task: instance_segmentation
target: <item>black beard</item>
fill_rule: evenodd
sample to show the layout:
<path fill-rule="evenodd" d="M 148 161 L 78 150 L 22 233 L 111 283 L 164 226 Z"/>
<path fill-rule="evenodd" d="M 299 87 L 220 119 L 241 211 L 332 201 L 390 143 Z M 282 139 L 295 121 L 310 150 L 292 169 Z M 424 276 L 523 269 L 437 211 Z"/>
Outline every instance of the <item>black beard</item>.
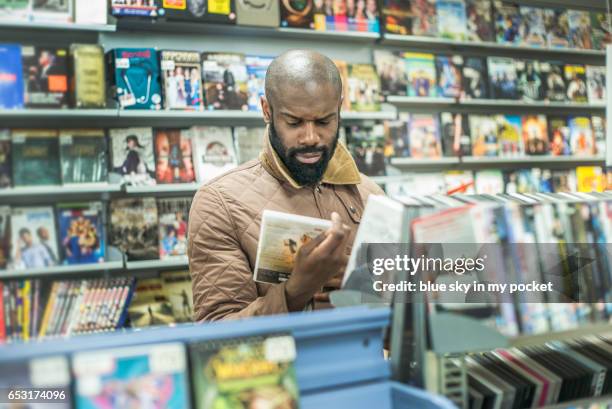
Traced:
<path fill-rule="evenodd" d="M 336 133 L 336 137 L 331 147 L 324 146 L 295 148 L 287 148 L 283 143 L 277 133 L 272 120 L 269 126 L 269 133 L 270 143 L 293 178 L 300 186 L 313 185 L 320 182 L 336 149 L 339 135 L 339 127 Z M 317 162 L 313 164 L 304 164 L 296 159 L 296 154 L 309 153 L 316 153 L 317 151 L 322 153 L 321 159 Z"/>

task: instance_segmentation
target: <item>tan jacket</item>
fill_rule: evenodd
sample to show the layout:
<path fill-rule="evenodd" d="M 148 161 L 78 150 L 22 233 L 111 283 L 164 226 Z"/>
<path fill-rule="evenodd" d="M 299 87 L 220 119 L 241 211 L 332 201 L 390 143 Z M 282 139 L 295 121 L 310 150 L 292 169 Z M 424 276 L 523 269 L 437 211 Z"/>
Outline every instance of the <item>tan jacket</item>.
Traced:
<path fill-rule="evenodd" d="M 256 257 L 262 211 L 266 209 L 307 216 L 329 219 L 333 211 L 338 212 L 345 223 L 351 227 L 351 246 L 367 199 L 370 194 L 382 194 L 380 187 L 359 172 L 350 154 L 342 144 L 338 145 L 320 184 L 316 187 L 301 187 L 293 180 L 265 136 L 266 144 L 258 160 L 250 161 L 202 186 L 195 195 L 189 215 L 188 252 L 194 299 L 194 319 L 198 321 L 287 313 L 284 284 L 274 285 L 255 283 L 252 278 Z"/>

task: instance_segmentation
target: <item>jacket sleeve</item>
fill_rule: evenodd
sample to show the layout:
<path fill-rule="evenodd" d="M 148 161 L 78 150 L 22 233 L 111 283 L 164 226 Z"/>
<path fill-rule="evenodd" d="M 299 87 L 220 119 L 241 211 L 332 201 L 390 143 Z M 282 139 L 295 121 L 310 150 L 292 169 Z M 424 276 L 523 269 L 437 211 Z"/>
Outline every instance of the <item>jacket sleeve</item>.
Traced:
<path fill-rule="evenodd" d="M 257 287 L 247 257 L 238 240 L 236 227 L 222 195 L 213 186 L 209 185 L 199 190 L 194 199 L 190 210 L 188 255 L 192 284 L 195 321 L 208 321 L 287 313 L 288 311 L 285 295 L 285 284 L 271 286 L 265 296 L 258 296 Z"/>

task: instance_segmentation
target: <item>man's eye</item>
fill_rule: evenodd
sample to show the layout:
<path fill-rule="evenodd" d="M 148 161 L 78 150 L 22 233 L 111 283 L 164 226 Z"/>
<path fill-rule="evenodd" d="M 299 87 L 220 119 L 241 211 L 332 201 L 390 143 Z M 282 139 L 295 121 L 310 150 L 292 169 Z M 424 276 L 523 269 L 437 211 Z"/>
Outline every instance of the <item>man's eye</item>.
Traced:
<path fill-rule="evenodd" d="M 322 126 L 326 126 L 331 122 L 328 120 L 321 120 L 316 122 L 318 123 L 317 124 Z"/>
<path fill-rule="evenodd" d="M 299 122 L 288 122 L 288 125 L 291 127 L 295 127 L 299 126 L 301 122 L 297 121 Z"/>

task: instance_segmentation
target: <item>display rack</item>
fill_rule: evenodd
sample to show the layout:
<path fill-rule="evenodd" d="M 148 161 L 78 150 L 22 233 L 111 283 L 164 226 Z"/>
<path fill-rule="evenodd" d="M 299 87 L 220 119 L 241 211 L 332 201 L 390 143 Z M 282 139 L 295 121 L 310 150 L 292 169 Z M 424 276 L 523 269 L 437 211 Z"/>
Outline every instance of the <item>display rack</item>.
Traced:
<path fill-rule="evenodd" d="M 71 355 L 77 352 L 133 346 L 142 347 L 151 344 L 170 342 L 181 342 L 188 343 L 285 333 L 292 335 L 296 341 L 297 356 L 295 364 L 297 379 L 300 390 L 300 407 L 306 409 L 335 409 L 339 408 L 368 409 L 375 407 L 382 409 L 454 409 L 452 403 L 446 399 L 391 381 L 389 362 L 383 359 L 382 352 L 385 329 L 389 323 L 389 310 L 385 308 L 373 309 L 357 307 L 307 313 L 298 313 L 269 317 L 257 317 L 247 320 L 211 323 L 205 325 L 189 324 L 177 325 L 171 332 L 162 327 L 97 335 L 87 335 L 35 344 L 15 344 L 4 347 L 0 356 L 0 364 L 55 355 Z M 7 377 L 11 374 L 1 373 L 0 377 Z"/>
<path fill-rule="evenodd" d="M 64 277 L 84 275 L 91 276 L 98 276 L 113 272 L 120 272 L 125 270 L 124 261 L 107 261 L 102 263 L 73 265 L 64 265 L 52 267 L 23 270 L 0 270 L 0 280 L 5 280 L 29 278 L 37 278 Z"/>
<path fill-rule="evenodd" d="M 52 31 L 86 32 L 112 32 L 116 31 L 116 26 L 113 24 L 82 24 L 72 23 L 50 22 L 0 21 L 0 30 L 29 30 Z"/>
<path fill-rule="evenodd" d="M 161 270 L 180 269 L 184 269 L 188 267 L 188 257 L 182 257 L 177 259 L 161 260 L 154 260 L 132 261 L 126 261 L 125 266 L 125 271 L 156 271 Z"/>

